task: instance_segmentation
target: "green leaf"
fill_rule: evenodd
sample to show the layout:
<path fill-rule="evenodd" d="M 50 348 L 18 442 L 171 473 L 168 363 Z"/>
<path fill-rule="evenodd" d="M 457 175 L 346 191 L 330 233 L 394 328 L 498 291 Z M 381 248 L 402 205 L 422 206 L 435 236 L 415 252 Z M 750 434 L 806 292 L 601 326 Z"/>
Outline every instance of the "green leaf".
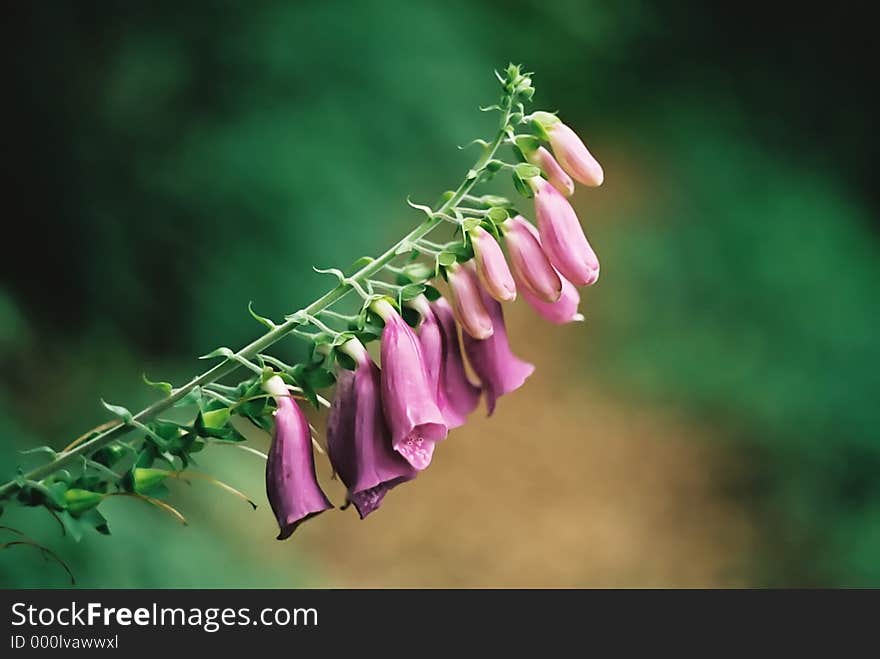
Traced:
<path fill-rule="evenodd" d="M 456 256 L 454 253 L 448 251 L 444 251 L 437 256 L 437 263 L 441 266 L 445 267 L 449 267 L 453 265 L 457 261 Z"/>
<path fill-rule="evenodd" d="M 434 273 L 433 269 L 427 264 L 423 262 L 414 262 L 404 266 L 403 271 L 398 277 L 398 283 L 402 285 L 409 283 L 420 283 L 432 277 Z"/>
<path fill-rule="evenodd" d="M 174 408 L 196 405 L 200 405 L 202 400 L 202 393 L 200 387 L 196 387 L 191 390 L 173 405 Z"/>
<path fill-rule="evenodd" d="M 277 325 L 272 320 L 266 317 L 261 316 L 254 311 L 253 306 L 253 302 L 249 300 L 248 306 L 248 310 L 251 316 L 260 323 L 270 329 L 274 329 Z"/>
<path fill-rule="evenodd" d="M 526 198 L 533 198 L 533 192 L 528 184 L 521 178 L 517 172 L 513 172 L 513 175 L 512 175 L 514 186 L 519 194 Z"/>
<path fill-rule="evenodd" d="M 439 290 L 433 286 L 429 285 L 425 285 L 425 295 L 430 301 L 434 301 L 438 299 L 442 296 Z"/>
<path fill-rule="evenodd" d="M 128 409 L 122 406 L 113 405 L 107 402 L 102 399 L 101 402 L 104 407 L 113 414 L 121 418 L 126 423 L 130 423 L 132 419 L 132 414 Z"/>
<path fill-rule="evenodd" d="M 197 358 L 201 360 L 206 360 L 215 358 L 219 357 L 223 357 L 227 359 L 231 358 L 234 354 L 232 350 L 226 347 L 220 347 L 208 353 Z"/>
<path fill-rule="evenodd" d="M 506 208 L 498 207 L 493 207 L 488 211 L 487 215 L 488 219 L 495 223 L 501 223 L 508 219 L 509 214 Z"/>
<path fill-rule="evenodd" d="M 479 226 L 481 221 L 479 218 L 467 218 L 462 222 L 461 227 L 462 231 L 467 232 L 472 230 Z"/>
<path fill-rule="evenodd" d="M 541 170 L 537 167 L 528 163 L 520 163 L 515 166 L 515 171 L 518 176 L 524 180 L 531 178 L 536 177 L 541 175 Z"/>
<path fill-rule="evenodd" d="M 351 356 L 340 350 L 334 350 L 334 355 L 339 366 L 347 370 L 354 370 L 358 367 L 355 361 Z"/>
<path fill-rule="evenodd" d="M 205 412 L 202 413 L 202 420 L 205 428 L 216 429 L 222 428 L 228 421 L 230 415 L 230 411 L 228 407 L 223 407 L 223 408 Z"/>
<path fill-rule="evenodd" d="M 362 256 L 352 263 L 345 271 L 346 276 L 350 276 L 364 267 L 370 263 L 374 260 L 372 257 L 366 256 Z"/>
<path fill-rule="evenodd" d="M 80 523 L 87 524 L 93 528 L 99 533 L 103 535 L 110 535 L 111 533 L 106 519 L 96 508 L 92 508 L 80 516 Z"/>
<path fill-rule="evenodd" d="M 142 378 L 145 384 L 158 390 L 164 393 L 167 396 L 172 394 L 173 388 L 172 384 L 168 382 L 158 381 L 151 381 L 145 374 L 142 374 Z"/>
<path fill-rule="evenodd" d="M 399 294 L 402 301 L 405 301 L 413 299 L 424 293 L 426 289 L 425 285 L 419 284 L 410 284 L 405 286 L 401 289 Z"/>

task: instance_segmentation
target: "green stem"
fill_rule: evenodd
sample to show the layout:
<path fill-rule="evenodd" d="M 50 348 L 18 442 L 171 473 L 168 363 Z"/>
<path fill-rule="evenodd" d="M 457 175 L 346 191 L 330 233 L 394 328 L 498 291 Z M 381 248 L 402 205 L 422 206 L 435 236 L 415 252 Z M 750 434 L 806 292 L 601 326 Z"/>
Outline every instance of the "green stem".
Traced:
<path fill-rule="evenodd" d="M 192 390 L 221 379 L 241 367 L 240 361 L 252 358 L 294 331 L 300 325 L 299 318 L 317 315 L 337 302 L 350 292 L 357 284 L 365 282 L 378 273 L 396 257 L 400 247 L 405 244 L 415 244 L 444 221 L 439 216 L 456 207 L 478 182 L 479 176 L 471 176 L 462 181 L 451 197 L 430 216 L 383 253 L 346 279 L 351 283 L 340 283 L 310 304 L 292 317 L 242 348 L 231 357 L 226 359 L 175 390 L 169 396 L 157 401 L 132 416 L 132 423 L 119 425 L 100 434 L 23 475 L 23 480 L 38 481 L 73 463 L 80 457 L 91 453 L 103 447 L 139 426 L 149 422 L 181 400 Z M 505 101 L 498 133 L 471 169 L 472 173 L 479 173 L 494 156 L 504 140 L 513 104 L 513 96 L 508 96 Z M 16 489 L 16 481 L 11 481 L 0 487 L 0 499 Z"/>

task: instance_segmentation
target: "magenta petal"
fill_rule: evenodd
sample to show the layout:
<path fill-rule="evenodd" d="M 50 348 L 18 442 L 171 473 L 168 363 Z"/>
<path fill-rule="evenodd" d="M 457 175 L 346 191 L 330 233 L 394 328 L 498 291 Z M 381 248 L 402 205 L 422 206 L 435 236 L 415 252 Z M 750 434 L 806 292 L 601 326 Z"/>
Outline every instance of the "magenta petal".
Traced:
<path fill-rule="evenodd" d="M 505 240 L 510 258 L 513 273 L 519 289 L 526 289 L 535 297 L 551 302 L 559 299 L 562 289 L 560 277 L 549 261 L 541 246 L 537 231 L 534 226 L 518 214 L 504 222 Z"/>
<path fill-rule="evenodd" d="M 435 442 L 446 437 L 448 430 L 429 384 L 418 338 L 397 312 L 386 303 L 382 313 L 385 324 L 381 341 L 381 394 L 384 413 L 391 434 L 393 447 L 416 469 L 424 469 L 430 464 Z"/>
<path fill-rule="evenodd" d="M 399 484 L 415 478 L 417 471 L 392 448 L 391 439 L 384 418 L 381 403 L 379 369 L 364 352 L 354 371 L 342 370 L 338 373 L 335 396 L 329 412 L 327 427 L 328 452 L 333 467 L 348 490 L 348 498 L 355 506 L 362 519 L 378 508 L 387 492 Z"/>
<path fill-rule="evenodd" d="M 266 480 L 267 496 L 280 528 L 279 540 L 289 537 L 303 521 L 333 507 L 322 491 L 317 481 L 309 425 L 303 413 L 290 397 L 282 396 L 277 398 L 278 407 L 274 419 L 274 432 L 266 466 Z"/>
<path fill-rule="evenodd" d="M 492 297 L 499 301 L 513 301 L 516 296 L 516 286 L 500 246 L 492 235 L 479 225 L 470 231 L 477 273 L 484 290 Z"/>
<path fill-rule="evenodd" d="M 430 304 L 442 336 L 442 361 L 438 385 L 443 394 L 444 405 L 441 410 L 449 428 L 455 428 L 464 424 L 467 417 L 478 406 L 481 389 L 470 381 L 465 370 L 458 333 L 452 309 L 443 297 Z"/>
<path fill-rule="evenodd" d="M 480 379 L 487 398 L 487 406 L 490 416 L 493 412 L 498 398 L 519 388 L 534 371 L 533 365 L 518 358 L 511 352 L 501 306 L 498 302 L 486 296 L 484 302 L 491 317 L 495 330 L 490 338 L 478 340 L 464 334 L 464 347 L 470 362 Z"/>
<path fill-rule="evenodd" d="M 580 138 L 571 128 L 561 122 L 557 122 L 547 129 L 553 151 L 565 171 L 578 181 L 588 186 L 600 186 L 604 179 L 604 173 L 602 167 L 589 151 Z"/>

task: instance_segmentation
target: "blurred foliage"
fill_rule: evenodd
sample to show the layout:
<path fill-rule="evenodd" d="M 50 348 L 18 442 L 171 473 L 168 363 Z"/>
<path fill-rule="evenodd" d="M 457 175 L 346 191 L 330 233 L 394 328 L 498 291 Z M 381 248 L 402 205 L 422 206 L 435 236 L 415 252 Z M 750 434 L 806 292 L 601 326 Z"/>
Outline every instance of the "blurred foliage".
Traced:
<path fill-rule="evenodd" d="M 575 199 L 603 262 L 603 282 L 586 296 L 602 342 L 584 347 L 584 364 L 626 392 L 679 406 L 717 429 L 749 471 L 730 482 L 731 495 L 750 503 L 763 531 L 753 582 L 792 585 L 880 585 L 878 410 L 877 259 L 875 163 L 878 143 L 867 138 L 874 120 L 867 75 L 870 24 L 854 15 L 799 7 L 796 22 L 787 8 L 712 7 L 703 3 L 470 2 L 125 3 L 108 1 L 19 3 L 8 10 L 2 47 L 8 67 L 7 139 L 7 246 L 0 267 L 0 460 L 6 477 L 22 459 L 15 450 L 48 442 L 58 446 L 104 418 L 99 395 L 135 408 L 151 398 L 139 375 L 181 381 L 199 366 L 191 356 L 248 340 L 260 330 L 245 311 L 250 299 L 261 312 L 278 318 L 327 286 L 308 266 L 342 265 L 379 249 L 415 219 L 403 198 L 430 201 L 458 178 L 472 156 L 452 148 L 486 132 L 493 119 L 474 111 L 495 95 L 490 69 L 518 60 L 534 71 L 539 105 L 560 109 L 607 167 L 604 194 L 582 193 Z M 274 544 L 266 506 L 256 515 L 195 489 L 183 499 L 193 525 L 186 530 L 134 502 L 115 502 L 114 540 L 56 541 L 54 521 L 22 520 L 22 527 L 68 557 L 84 586 L 289 585 L 320 582 L 320 574 L 304 568 L 295 543 Z M 21 549 L 0 554 L 0 584 L 64 585 L 63 575 Z M 216 455 L 210 466 L 253 495 L 259 491 L 262 468 L 234 456 Z M 146 532 L 155 550 L 141 551 Z"/>

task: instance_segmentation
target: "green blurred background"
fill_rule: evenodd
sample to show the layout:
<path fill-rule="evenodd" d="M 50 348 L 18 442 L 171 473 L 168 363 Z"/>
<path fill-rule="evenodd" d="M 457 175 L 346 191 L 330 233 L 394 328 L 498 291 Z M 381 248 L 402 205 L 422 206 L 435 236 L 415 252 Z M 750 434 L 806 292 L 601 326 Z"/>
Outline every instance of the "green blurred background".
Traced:
<path fill-rule="evenodd" d="M 516 349 L 539 367 L 528 385 L 448 440 L 428 473 L 392 494 L 381 511 L 361 524 L 351 511 L 324 514 L 281 544 L 265 504 L 255 513 L 233 497 L 198 484 L 176 488 L 172 501 L 191 519 L 187 529 L 136 501 L 107 501 L 112 538 L 91 534 L 75 545 L 44 512 L 7 510 L 1 521 L 27 531 L 67 558 L 82 586 L 880 586 L 880 367 L 876 161 L 870 21 L 841 9 L 710 3 L 492 2 L 13 2 L 4 21 L 4 248 L 0 266 L 0 472 L 4 480 L 35 459 L 17 452 L 43 443 L 58 447 L 104 418 L 99 397 L 134 408 L 153 399 L 140 375 L 182 382 L 201 365 L 192 358 L 219 345 L 242 345 L 259 331 L 245 305 L 275 317 L 296 309 L 328 285 L 310 267 L 340 265 L 382 249 L 418 219 L 403 199 L 430 200 L 457 182 L 475 154 L 454 148 L 490 131 L 494 119 L 475 110 L 497 96 L 491 70 L 518 61 L 535 73 L 535 107 L 560 111 L 606 167 L 606 185 L 576 193 L 574 203 L 604 266 L 601 282 L 584 294 L 585 325 L 559 328 L 539 323 L 518 303 L 509 313 Z M 20 546 L 0 553 L 0 585 L 64 586 L 63 571 Z M 202 466 L 264 502 L 258 458 L 217 448 L 203 454 Z"/>

